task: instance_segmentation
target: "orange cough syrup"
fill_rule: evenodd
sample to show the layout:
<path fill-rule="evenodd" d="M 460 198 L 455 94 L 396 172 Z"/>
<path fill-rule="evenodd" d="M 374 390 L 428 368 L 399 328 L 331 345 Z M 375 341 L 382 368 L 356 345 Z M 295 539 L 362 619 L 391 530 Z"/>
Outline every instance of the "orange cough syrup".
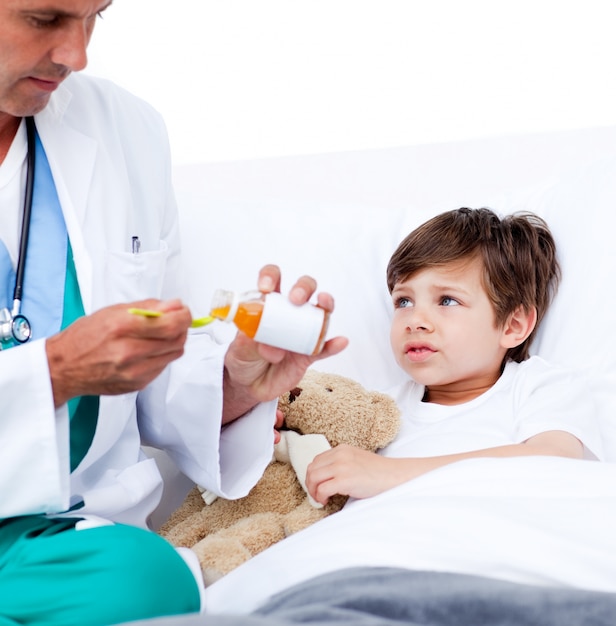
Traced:
<path fill-rule="evenodd" d="M 316 354 L 320 352 L 325 341 L 329 320 L 329 312 L 318 306 L 308 303 L 299 306 L 292 303 L 285 297 L 276 292 L 266 294 L 256 291 L 239 294 L 224 290 L 217 290 L 212 298 L 211 316 L 226 322 L 231 322 L 243 333 L 259 342 L 304 354 Z"/>

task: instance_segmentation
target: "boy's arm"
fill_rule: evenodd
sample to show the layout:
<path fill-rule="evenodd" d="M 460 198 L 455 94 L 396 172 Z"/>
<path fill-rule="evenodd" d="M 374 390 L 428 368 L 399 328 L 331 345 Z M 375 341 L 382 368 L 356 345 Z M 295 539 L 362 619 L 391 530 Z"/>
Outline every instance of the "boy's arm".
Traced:
<path fill-rule="evenodd" d="M 457 461 L 474 458 L 528 456 L 559 456 L 577 459 L 583 459 L 583 445 L 576 437 L 567 432 L 555 430 L 538 434 L 519 444 L 514 444 L 455 454 L 431 457 L 407 458 L 391 458 L 342 444 L 317 456 L 308 468 L 306 484 L 311 496 L 320 503 L 325 504 L 330 496 L 337 494 L 348 495 L 357 498 L 371 497 L 430 471 Z"/>

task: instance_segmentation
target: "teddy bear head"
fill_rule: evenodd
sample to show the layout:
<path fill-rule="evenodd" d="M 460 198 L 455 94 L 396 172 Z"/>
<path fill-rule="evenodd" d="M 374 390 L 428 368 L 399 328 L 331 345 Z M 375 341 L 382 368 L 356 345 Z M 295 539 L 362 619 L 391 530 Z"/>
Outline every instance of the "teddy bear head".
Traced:
<path fill-rule="evenodd" d="M 398 432 L 400 420 L 400 412 L 394 400 L 386 394 L 367 390 L 357 382 L 340 375 L 309 369 L 304 376 L 297 387 L 280 397 L 278 405 L 285 417 L 285 427 L 304 435 L 317 433 L 325 435 L 332 447 L 344 443 L 368 450 L 375 451 L 389 444 Z"/>

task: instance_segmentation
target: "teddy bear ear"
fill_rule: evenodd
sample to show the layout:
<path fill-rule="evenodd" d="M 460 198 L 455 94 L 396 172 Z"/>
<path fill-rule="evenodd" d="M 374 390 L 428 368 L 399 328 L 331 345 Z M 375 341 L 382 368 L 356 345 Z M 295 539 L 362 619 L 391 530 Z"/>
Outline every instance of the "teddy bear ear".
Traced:
<path fill-rule="evenodd" d="M 388 404 L 396 406 L 392 398 L 388 395 L 380 392 L 372 391 L 370 394 L 370 398 L 371 404 Z"/>

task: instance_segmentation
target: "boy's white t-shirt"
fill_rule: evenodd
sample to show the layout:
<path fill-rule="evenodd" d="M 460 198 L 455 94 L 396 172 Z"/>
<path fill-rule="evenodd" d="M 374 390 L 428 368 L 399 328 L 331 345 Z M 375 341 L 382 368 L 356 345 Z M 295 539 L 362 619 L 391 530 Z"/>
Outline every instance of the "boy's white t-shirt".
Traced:
<path fill-rule="evenodd" d="M 603 459 L 603 448 L 593 402 L 579 374 L 550 364 L 539 357 L 534 356 L 521 363 L 509 362 L 496 384 L 480 396 L 466 403 L 450 406 L 423 402 L 424 386 L 410 380 L 387 392 L 396 400 L 402 412 L 400 431 L 394 442 L 379 452 L 389 457 L 422 457 L 446 455 L 524 442 L 532 436 L 551 430 L 565 431 L 577 437 L 584 445 L 586 458 Z"/>

